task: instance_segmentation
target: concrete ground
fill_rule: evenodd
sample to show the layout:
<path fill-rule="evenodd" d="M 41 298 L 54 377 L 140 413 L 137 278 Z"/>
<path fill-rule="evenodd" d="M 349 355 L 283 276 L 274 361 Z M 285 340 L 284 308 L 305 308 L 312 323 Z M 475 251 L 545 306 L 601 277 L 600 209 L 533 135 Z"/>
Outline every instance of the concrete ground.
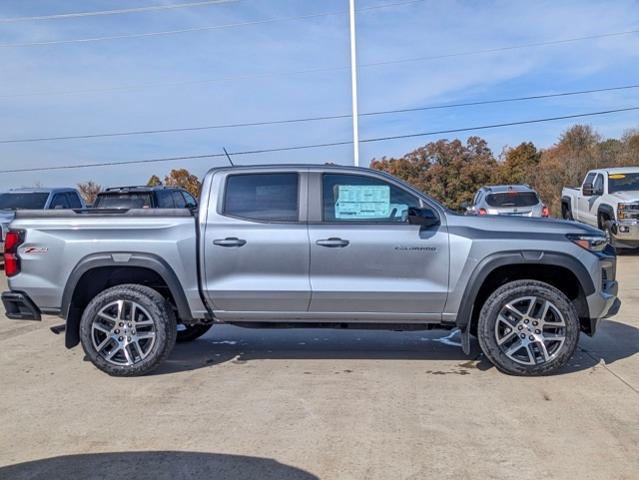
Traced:
<path fill-rule="evenodd" d="M 40 322 L 15 322 L 0 317 L 0 479 L 130 478 L 141 479 L 394 479 L 639 479 L 639 256 L 626 255 L 619 258 L 618 274 L 623 305 L 618 317 L 603 323 L 595 338 L 582 337 L 579 351 L 563 373 L 546 378 L 519 378 L 502 375 L 479 355 L 467 359 L 446 332 L 388 332 L 309 330 L 254 331 L 227 326 L 218 327 L 191 345 L 179 345 L 163 368 L 151 376 L 139 378 L 110 378 L 85 361 L 82 349 L 65 350 L 62 337 L 52 334 L 48 328 L 61 322 L 55 317 Z"/>

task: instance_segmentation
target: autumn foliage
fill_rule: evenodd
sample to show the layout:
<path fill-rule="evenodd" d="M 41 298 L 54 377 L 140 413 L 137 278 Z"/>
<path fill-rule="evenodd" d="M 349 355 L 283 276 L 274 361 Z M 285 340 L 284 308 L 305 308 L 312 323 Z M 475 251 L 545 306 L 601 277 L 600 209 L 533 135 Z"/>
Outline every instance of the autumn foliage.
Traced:
<path fill-rule="evenodd" d="M 441 140 L 429 143 L 399 158 L 374 159 L 371 164 L 372 168 L 383 170 L 404 180 L 453 209 L 460 209 L 462 203 L 471 201 L 476 191 L 484 185 L 526 183 L 536 189 L 554 214 L 559 214 L 561 187 L 578 185 L 587 171 L 593 168 L 632 165 L 639 165 L 639 130 L 626 132 L 621 139 L 604 139 L 588 125 L 575 125 L 563 133 L 554 145 L 544 150 L 538 150 L 532 142 L 525 142 L 515 147 L 505 148 L 497 159 L 484 140 L 475 136 L 468 138 L 465 143 L 459 140 Z"/>

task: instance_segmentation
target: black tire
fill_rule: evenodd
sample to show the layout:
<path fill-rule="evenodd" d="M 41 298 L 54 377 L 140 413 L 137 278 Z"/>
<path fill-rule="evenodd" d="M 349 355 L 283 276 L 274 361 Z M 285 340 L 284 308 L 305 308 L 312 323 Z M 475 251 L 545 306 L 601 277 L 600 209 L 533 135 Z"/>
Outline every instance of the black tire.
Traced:
<path fill-rule="evenodd" d="M 184 325 L 182 324 L 178 325 L 177 336 L 176 343 L 183 343 L 192 341 L 200 337 L 210 330 L 212 323 L 208 324 Z"/>
<path fill-rule="evenodd" d="M 609 244 L 613 246 L 615 246 L 614 237 L 613 239 L 612 231 L 612 227 L 613 223 L 612 221 L 605 218 L 603 222 L 602 223 L 602 229 Z"/>
<path fill-rule="evenodd" d="M 572 221 L 574 219 L 573 218 L 570 205 L 565 203 L 562 203 L 561 207 L 562 213 L 562 217 L 563 219 Z"/>
<path fill-rule="evenodd" d="M 104 290 L 91 300 L 83 313 L 80 324 L 80 338 L 85 354 L 96 367 L 112 376 L 140 376 L 150 372 L 161 364 L 169 355 L 175 345 L 177 333 L 176 319 L 170 304 L 156 291 L 148 287 L 136 284 L 124 284 Z M 101 330 L 108 322 L 112 322 L 117 329 L 116 322 L 122 329 L 133 326 L 128 332 L 117 330 L 102 334 L 105 342 L 110 338 L 111 343 L 99 351 L 94 343 Z M 109 308 L 119 309 L 114 305 L 119 301 L 123 302 L 122 315 L 118 309 L 116 317 L 104 322 L 98 314 Z M 128 317 L 135 316 L 135 319 L 127 318 L 126 305 L 136 305 L 136 312 L 142 312 L 145 327 L 136 327 L 135 320 L 140 318 L 137 313 L 132 313 L 133 309 L 129 308 Z M 132 340 L 138 343 L 138 359 L 133 351 L 134 344 L 130 343 L 123 348 L 119 340 Z M 132 364 L 114 364 L 116 358 L 126 355 L 126 359 L 132 358 Z M 110 362 L 103 353 L 111 346 L 109 353 L 119 350 L 115 358 Z M 143 333 L 153 335 L 153 339 L 148 338 L 137 340 L 136 334 L 141 337 Z M 144 346 L 148 349 L 142 357 Z M 135 328 L 147 330 L 136 332 Z M 116 338 L 116 333 L 122 335 Z"/>
<path fill-rule="evenodd" d="M 554 287 L 543 282 L 531 280 L 518 280 L 503 285 L 490 295 L 481 309 L 478 326 L 478 338 L 481 349 L 491 362 L 501 371 L 508 374 L 524 376 L 537 376 L 551 374 L 563 367 L 573 355 L 578 342 L 580 327 L 578 316 L 574 306 L 564 294 Z M 517 305 L 533 305 L 526 314 L 514 313 L 505 306 L 524 298 L 523 302 Z M 532 324 L 538 325 L 542 315 L 541 311 L 546 305 L 549 301 L 551 305 L 546 311 L 546 315 L 541 322 L 541 330 L 537 330 Z M 501 341 L 510 336 L 510 342 L 498 343 L 498 331 L 504 331 Z M 501 310 L 505 308 L 508 315 L 508 323 L 502 320 L 506 315 Z M 551 339 L 563 335 L 563 342 Z M 526 298 L 538 299 L 526 304 Z M 539 342 L 538 339 L 547 337 L 549 340 Z M 532 364 L 523 364 L 524 359 Z M 517 349 L 517 342 L 523 345 Z M 542 333 L 541 337 L 537 336 L 538 331 Z M 563 326 L 554 328 L 554 324 Z M 511 324 L 512 331 L 507 328 Z M 506 353 L 512 349 L 511 354 Z M 526 336 L 521 338 L 522 333 Z"/>

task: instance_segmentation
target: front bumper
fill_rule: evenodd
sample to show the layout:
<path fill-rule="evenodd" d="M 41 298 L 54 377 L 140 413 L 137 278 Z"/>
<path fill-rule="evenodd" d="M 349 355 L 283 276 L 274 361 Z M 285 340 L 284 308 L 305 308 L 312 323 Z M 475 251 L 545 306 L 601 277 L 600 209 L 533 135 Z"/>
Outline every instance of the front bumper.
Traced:
<path fill-rule="evenodd" d="M 639 248 L 639 223 L 636 221 L 629 222 L 623 221 L 613 222 L 611 230 L 611 234 L 614 245 L 618 247 L 635 248 Z"/>
<path fill-rule="evenodd" d="M 9 291 L 2 293 L 1 297 L 6 313 L 7 318 L 17 320 L 41 320 L 41 313 L 37 306 L 33 302 L 25 293 Z"/>

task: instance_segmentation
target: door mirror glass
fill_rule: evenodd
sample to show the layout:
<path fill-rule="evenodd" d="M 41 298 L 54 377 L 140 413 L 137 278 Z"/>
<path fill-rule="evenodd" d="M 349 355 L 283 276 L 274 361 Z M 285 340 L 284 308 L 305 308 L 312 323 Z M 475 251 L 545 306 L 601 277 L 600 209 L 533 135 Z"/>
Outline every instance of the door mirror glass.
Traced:
<path fill-rule="evenodd" d="M 593 184 L 591 183 L 584 183 L 584 185 L 582 187 L 582 195 L 585 196 L 592 196 L 594 193 Z"/>
<path fill-rule="evenodd" d="M 409 207 L 408 212 L 408 221 L 410 224 L 419 225 L 425 228 L 436 226 L 440 224 L 440 220 L 437 214 L 431 209 L 427 208 L 423 208 Z"/>

